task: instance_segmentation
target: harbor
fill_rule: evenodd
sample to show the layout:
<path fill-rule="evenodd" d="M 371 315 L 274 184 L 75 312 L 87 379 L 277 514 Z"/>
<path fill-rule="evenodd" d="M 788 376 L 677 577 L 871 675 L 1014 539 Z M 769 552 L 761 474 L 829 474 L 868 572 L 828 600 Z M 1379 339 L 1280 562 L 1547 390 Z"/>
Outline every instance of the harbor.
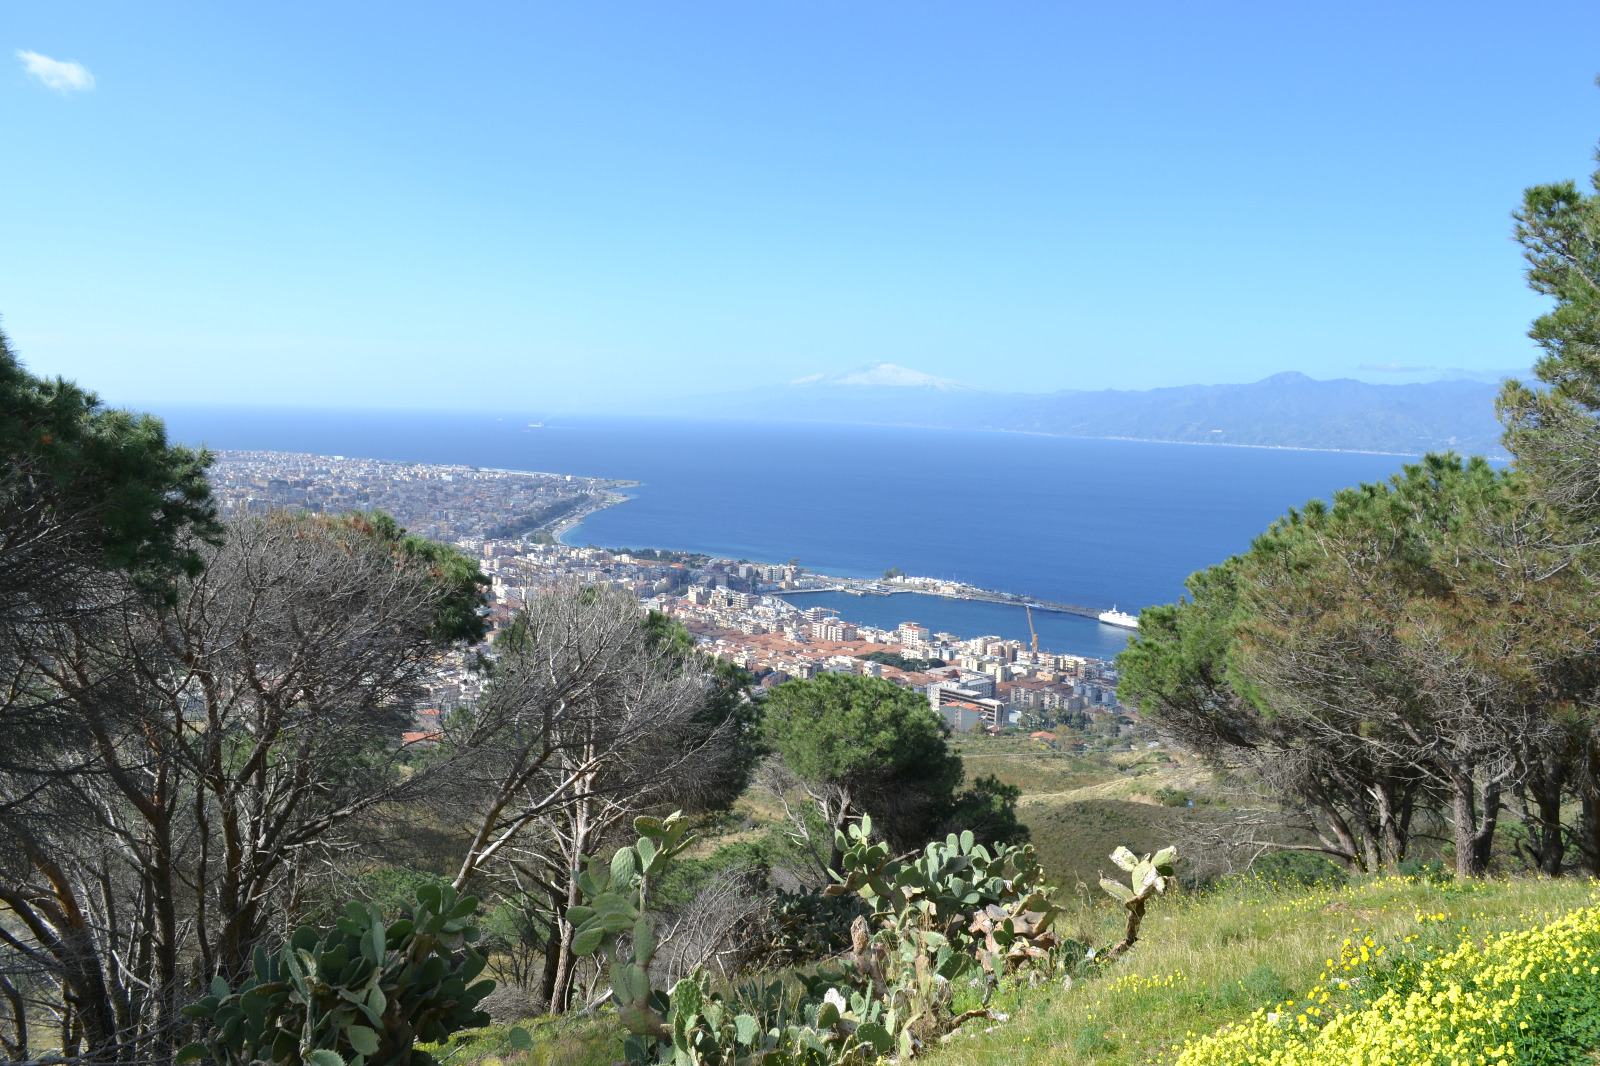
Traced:
<path fill-rule="evenodd" d="M 806 574 L 789 592 L 834 592 L 857 597 L 873 596 L 882 597 L 916 594 L 977 602 L 1004 604 L 1036 611 L 1080 616 L 1122 628 L 1137 628 L 1137 615 L 1120 611 L 1114 606 L 1110 609 L 1055 601 L 978 587 L 960 582 L 929 577 L 899 576 L 880 579 L 861 579 L 822 574 Z"/>

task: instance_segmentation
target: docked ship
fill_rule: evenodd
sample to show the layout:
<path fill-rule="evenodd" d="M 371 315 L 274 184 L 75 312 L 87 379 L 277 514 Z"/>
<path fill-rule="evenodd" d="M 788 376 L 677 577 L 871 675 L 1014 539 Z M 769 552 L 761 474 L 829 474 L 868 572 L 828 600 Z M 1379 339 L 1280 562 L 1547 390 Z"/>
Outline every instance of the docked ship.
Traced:
<path fill-rule="evenodd" d="M 1120 611 L 1115 606 L 1110 610 L 1101 612 L 1097 616 L 1098 621 L 1104 624 L 1127 629 L 1138 629 L 1138 616 Z"/>

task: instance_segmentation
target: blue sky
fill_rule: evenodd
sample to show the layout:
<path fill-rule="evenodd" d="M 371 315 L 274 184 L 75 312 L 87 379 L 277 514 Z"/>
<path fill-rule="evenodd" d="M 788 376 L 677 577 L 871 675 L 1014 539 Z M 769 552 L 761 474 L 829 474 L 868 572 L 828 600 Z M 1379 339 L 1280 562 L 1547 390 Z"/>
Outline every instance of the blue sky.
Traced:
<path fill-rule="evenodd" d="M 1600 4 L 1586 3 L 1067 4 L 811 3 L 488 5 L 10 3 L 1 17 L 0 317 L 30 368 L 76 378 L 119 403 L 230 402 L 538 410 L 637 407 L 886 360 L 980 386 L 1024 390 L 1251 380 L 1282 369 L 1400 381 L 1452 367 L 1491 374 L 1532 360 L 1524 332 L 1540 301 L 1523 290 L 1508 216 L 1525 184 L 1587 175 L 1600 128 Z"/>

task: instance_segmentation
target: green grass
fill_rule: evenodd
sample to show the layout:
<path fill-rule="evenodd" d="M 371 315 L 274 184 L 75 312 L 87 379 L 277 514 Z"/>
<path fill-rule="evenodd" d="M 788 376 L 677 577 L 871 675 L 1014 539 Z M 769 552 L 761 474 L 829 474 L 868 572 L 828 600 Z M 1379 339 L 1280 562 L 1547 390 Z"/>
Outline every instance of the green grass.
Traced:
<path fill-rule="evenodd" d="M 1024 737 L 962 737 L 955 740 L 969 781 L 988 774 L 1023 790 L 1018 815 L 1028 828 L 1040 862 L 1050 879 L 1071 892 L 1079 882 L 1092 886 L 1109 866 L 1107 856 L 1118 844 L 1147 852 L 1180 840 L 1186 823 L 1207 817 L 1204 809 L 1165 807 L 1155 797 L 1164 789 L 1177 789 L 1205 796 L 1210 777 L 1190 761 L 1174 767 L 1169 752 L 1141 750 L 1071 756 Z"/>
<path fill-rule="evenodd" d="M 995 776 L 1003 783 L 1021 788 L 1025 794 L 1060 792 L 1119 778 L 1120 772 L 1104 756 L 1077 756 L 1053 751 L 1040 742 L 1018 737 L 958 737 L 953 745 L 962 758 L 967 780 L 971 781 L 981 776 Z"/>
<path fill-rule="evenodd" d="M 1436 884 L 1416 879 L 1387 878 L 1360 881 L 1336 890 L 1240 886 L 1212 895 L 1160 901 L 1147 919 L 1140 944 L 1111 970 L 1066 990 L 1059 985 L 1001 990 L 993 1005 L 1010 1019 L 984 1033 L 981 1022 L 968 1027 L 943 1048 L 921 1059 L 933 1066 L 963 1066 L 995 1063 L 1118 1066 L 1170 1061 L 1188 1034 L 1204 1035 L 1257 1009 L 1291 999 L 1314 984 L 1345 938 L 1371 936 L 1377 944 L 1398 944 L 1427 924 L 1438 935 L 1479 934 L 1532 923 L 1600 899 L 1592 882 L 1524 879 L 1473 884 Z M 1100 910 L 1101 944 L 1113 939 L 1116 914 L 1108 908 Z M 1447 915 L 1444 923 L 1417 920 L 1418 913 Z"/>
<path fill-rule="evenodd" d="M 1206 815 L 1194 811 L 1126 800 L 1069 800 L 1023 803 L 1018 812 L 1028 830 L 1040 863 L 1050 878 L 1070 893 L 1079 882 L 1094 887 L 1102 873 L 1116 872 L 1107 856 L 1120 844 L 1145 854 L 1182 840 L 1186 825 Z"/>

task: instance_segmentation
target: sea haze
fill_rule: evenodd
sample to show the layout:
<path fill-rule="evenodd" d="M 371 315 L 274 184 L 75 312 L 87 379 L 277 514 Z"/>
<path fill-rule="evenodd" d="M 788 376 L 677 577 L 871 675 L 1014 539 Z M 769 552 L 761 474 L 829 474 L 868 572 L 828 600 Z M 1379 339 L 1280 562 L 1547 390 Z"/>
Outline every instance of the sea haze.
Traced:
<path fill-rule="evenodd" d="M 1406 461 L 1397 456 L 1080 439 L 998 432 L 868 426 L 737 423 L 655 419 L 565 418 L 539 426 L 513 416 L 173 407 L 162 411 L 174 440 L 221 449 L 266 449 L 561 472 L 640 481 L 628 502 L 595 514 L 565 537 L 569 543 L 683 549 L 769 562 L 796 558 L 808 568 L 849 576 L 877 576 L 888 567 L 1061 602 L 1132 610 L 1177 598 L 1186 575 L 1240 551 L 1284 510 L 1349 485 L 1390 476 Z M 948 625 L 963 635 L 1003 631 L 973 612 L 970 625 Z M 1079 652 L 1103 645 L 1101 628 L 1088 621 Z M 844 615 L 898 611 L 897 597 Z M 1016 635 L 1025 622 L 1018 610 L 1003 634 Z"/>

